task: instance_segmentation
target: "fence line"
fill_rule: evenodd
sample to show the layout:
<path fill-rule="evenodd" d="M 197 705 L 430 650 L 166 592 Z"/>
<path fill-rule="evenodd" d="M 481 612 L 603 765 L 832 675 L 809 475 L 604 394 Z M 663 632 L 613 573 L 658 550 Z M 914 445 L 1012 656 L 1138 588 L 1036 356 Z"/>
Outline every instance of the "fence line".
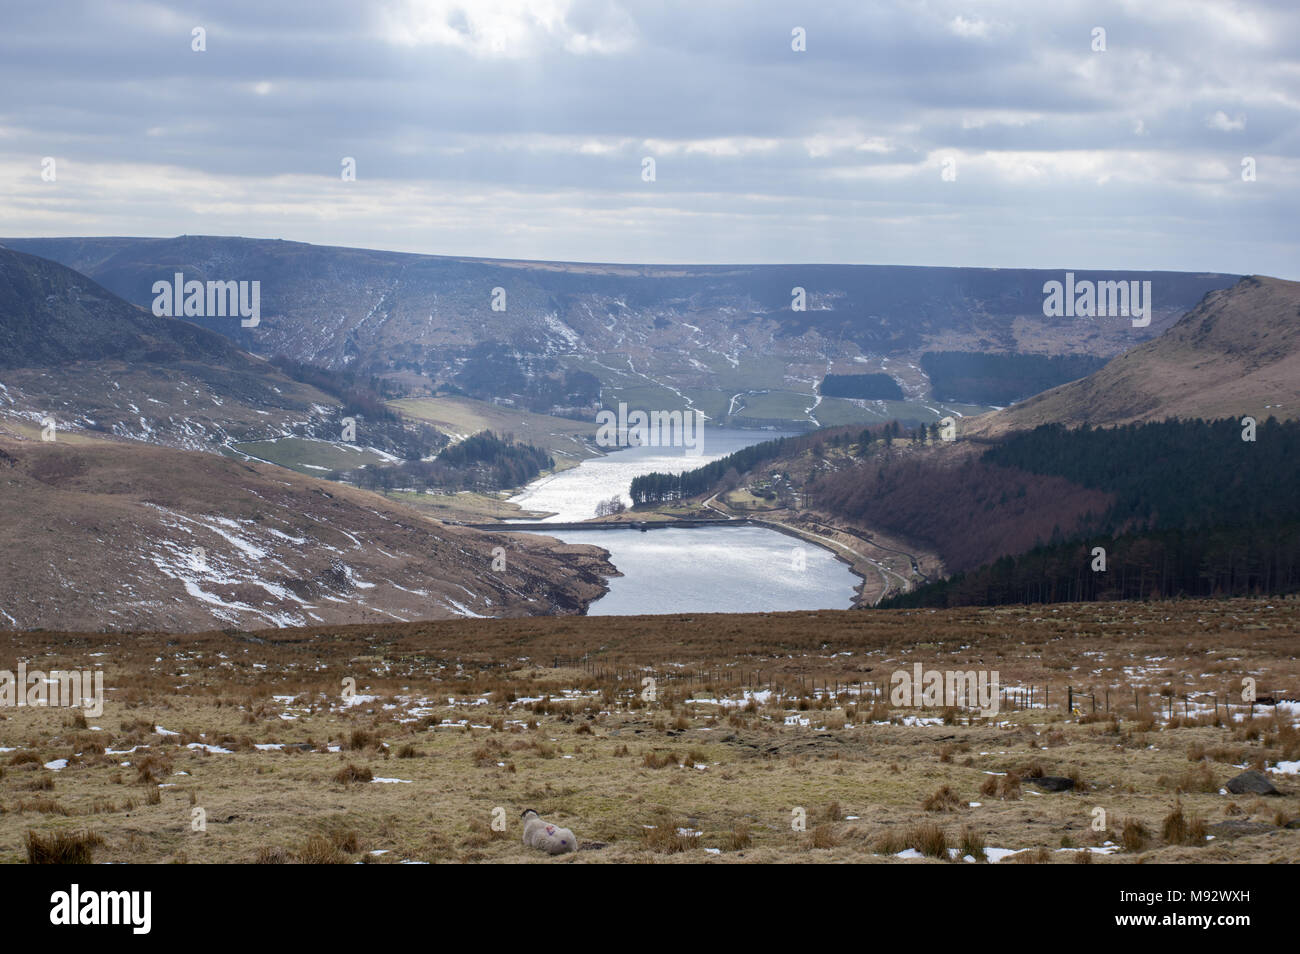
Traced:
<path fill-rule="evenodd" d="M 808 674 L 783 675 L 758 667 L 701 667 L 673 666 L 662 669 L 592 660 L 589 656 L 569 657 L 554 655 L 551 668 L 579 669 L 598 682 L 627 683 L 627 691 L 641 688 L 643 678 L 652 677 L 659 683 L 677 684 L 688 683 L 702 688 L 721 689 L 731 688 L 751 692 L 770 691 L 782 698 L 822 698 L 890 704 L 890 680 L 849 680 L 822 678 Z M 1169 722 L 1179 715 L 1186 719 L 1212 711 L 1216 721 L 1222 713 L 1229 722 L 1235 714 L 1247 714 L 1253 718 L 1259 709 L 1275 708 L 1282 701 L 1296 701 L 1296 694 L 1280 691 L 1259 694 L 1254 701 L 1234 701 L 1230 691 L 1167 692 L 1132 688 L 1132 710 L 1139 719 L 1146 715 Z M 1120 713 L 1130 694 L 1117 687 L 1080 687 L 1070 684 L 1054 686 L 1050 683 L 998 687 L 999 711 L 1051 710 L 1054 695 L 1057 709 L 1082 716 Z M 952 707 L 942 704 L 925 708 L 943 709 Z"/>

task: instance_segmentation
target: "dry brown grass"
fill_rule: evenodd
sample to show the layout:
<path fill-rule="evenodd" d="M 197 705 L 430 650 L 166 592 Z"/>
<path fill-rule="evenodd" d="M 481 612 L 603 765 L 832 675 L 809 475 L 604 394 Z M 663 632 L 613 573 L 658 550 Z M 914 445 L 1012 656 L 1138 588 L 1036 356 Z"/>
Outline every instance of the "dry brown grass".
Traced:
<path fill-rule="evenodd" d="M 663 816 L 658 816 L 656 824 L 642 827 L 642 842 L 645 850 L 656 853 L 669 854 L 691 851 L 699 847 L 702 833 L 685 823 L 675 822 Z"/>
<path fill-rule="evenodd" d="M 991 798 L 995 797 L 1002 800 L 1018 800 L 1022 797 L 1021 779 L 1018 774 L 1012 772 L 999 776 L 989 775 L 982 784 L 980 790 L 981 795 Z"/>
<path fill-rule="evenodd" d="M 346 785 L 371 782 L 374 778 L 373 773 L 368 767 L 361 767 L 349 762 L 334 775 L 334 781 L 340 784 Z"/>
<path fill-rule="evenodd" d="M 1141 851 L 1147 847 L 1151 839 L 1151 834 L 1147 826 L 1137 819 L 1130 818 L 1123 821 L 1117 841 L 1126 850 L 1136 852 Z"/>
<path fill-rule="evenodd" d="M 305 864 L 347 864 L 352 860 L 344 850 L 330 838 L 320 833 L 309 837 L 305 843 L 296 851 L 292 853 L 292 858 L 296 863 Z"/>
<path fill-rule="evenodd" d="M 1192 767 L 1174 776 L 1161 775 L 1157 781 L 1163 787 L 1179 793 L 1190 793 L 1194 792 L 1207 793 L 1217 792 L 1222 784 L 1220 780 L 1207 762 L 1198 762 Z"/>
<path fill-rule="evenodd" d="M 669 751 L 660 751 L 652 750 L 645 753 L 642 762 L 642 766 L 653 769 L 661 769 L 671 766 L 676 767 L 680 765 L 679 756 Z"/>
<path fill-rule="evenodd" d="M 814 827 L 810 834 L 810 847 L 816 849 L 832 849 L 841 843 L 833 826 L 829 824 L 821 824 Z"/>
<path fill-rule="evenodd" d="M 986 861 L 985 850 L 987 846 L 984 836 L 977 833 L 968 826 L 962 829 L 958 845 L 959 858 L 972 857 L 978 862 Z"/>
<path fill-rule="evenodd" d="M 1195 816 L 1189 819 L 1185 815 L 1181 802 L 1176 802 L 1174 809 L 1162 820 L 1162 837 L 1165 843 L 1171 845 L 1203 846 L 1208 832 L 1204 819 Z"/>
<path fill-rule="evenodd" d="M 965 806 L 965 802 L 950 785 L 943 785 L 929 796 L 922 803 L 922 809 L 928 812 L 945 812 L 952 811 Z"/>
<path fill-rule="evenodd" d="M 942 858 L 947 859 L 947 836 L 945 830 L 937 824 L 931 823 L 922 823 L 911 828 L 905 836 L 908 848 L 912 848 L 929 857 Z"/>
<path fill-rule="evenodd" d="M 729 848 L 733 851 L 742 851 L 751 847 L 753 842 L 749 822 L 739 821 L 732 828 L 729 838 Z"/>
<path fill-rule="evenodd" d="M 20 813 L 25 812 L 33 812 L 45 814 L 54 814 L 67 816 L 72 813 L 55 799 L 47 797 L 38 797 L 30 800 L 20 800 L 15 806 L 14 810 Z"/>
<path fill-rule="evenodd" d="M 26 837 L 26 855 L 29 864 L 93 864 L 94 849 L 104 844 L 103 838 L 91 830 L 69 831 L 56 831 L 44 837 L 34 830 L 28 830 Z"/>
<path fill-rule="evenodd" d="M 11 636 L 15 654 L 49 657 L 47 668 L 83 668 L 88 653 L 102 653 L 110 695 L 105 713 L 82 730 L 66 713 L 8 709 L 0 721 L 0 746 L 8 747 L 0 788 L 0 863 L 24 860 L 30 825 L 42 836 L 94 815 L 98 862 L 282 862 L 513 861 L 549 863 L 809 860 L 886 860 L 909 847 L 929 858 L 982 858 L 984 848 L 1018 852 L 1017 859 L 1109 864 L 1139 861 L 1300 861 L 1300 834 L 1277 827 L 1300 814 L 1294 780 L 1278 775 L 1281 798 L 1226 798 L 1217 789 L 1244 764 L 1272 764 L 1294 752 L 1300 732 L 1269 709 L 1222 708 L 1235 676 L 1247 668 L 1270 693 L 1297 686 L 1299 607 L 1250 601 L 1171 604 L 771 616 L 481 621 L 190 636 L 26 633 Z M 1050 708 L 1006 709 L 993 721 L 951 711 L 946 725 L 904 723 L 945 718 L 944 710 L 893 709 L 876 695 L 891 670 L 911 666 L 968 668 L 979 657 L 998 667 L 1007 686 L 1053 684 Z M 603 847 L 554 860 L 522 847 L 517 815 L 530 806 Z M 1062 683 L 1083 681 L 1065 667 L 1081 653 L 1100 705 L 1095 717 L 1064 713 Z M 1199 819 L 1229 817 L 1267 824 L 1274 833 L 1193 841 Z M 1180 705 L 1188 686 L 1219 696 L 1221 723 Z M 1067 774 L 1080 784 L 1070 793 L 1044 792 L 1021 778 Z M 697 701 L 762 687 L 773 696 L 725 708 Z M 1150 673 L 1139 721 L 1127 670 Z M 347 676 L 373 701 L 344 706 L 340 686 Z M 1181 711 L 1170 725 L 1159 691 L 1175 684 Z M 1108 838 L 1126 850 L 1102 855 L 1051 849 L 1101 845 Z M 659 677 L 659 700 L 640 700 L 641 675 Z M 791 807 L 807 805 L 807 831 L 792 830 Z M 1110 833 L 1089 829 L 1096 806 L 1110 818 Z M 193 808 L 206 811 L 207 833 L 188 830 Z M 553 667 L 554 657 L 585 655 L 596 663 Z M 506 832 L 487 827 L 497 807 L 505 811 Z M 1184 818 L 1166 823 L 1176 791 Z M 68 766 L 56 773 L 42 764 L 66 757 Z M 791 714 L 809 719 L 809 727 L 785 724 Z M 186 748 L 191 741 L 228 752 Z"/>

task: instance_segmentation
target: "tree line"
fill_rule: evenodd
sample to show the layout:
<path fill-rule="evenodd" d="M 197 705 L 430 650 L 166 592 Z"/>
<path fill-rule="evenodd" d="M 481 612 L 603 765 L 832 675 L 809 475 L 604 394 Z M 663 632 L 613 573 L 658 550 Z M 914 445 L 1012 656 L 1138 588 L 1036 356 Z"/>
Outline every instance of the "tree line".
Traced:
<path fill-rule="evenodd" d="M 519 487 L 536 478 L 542 470 L 554 468 L 554 460 L 545 450 L 530 444 L 515 443 L 509 435 L 504 439 L 488 431 L 483 431 L 445 449 L 433 460 L 406 461 L 389 467 L 367 467 L 336 475 L 366 489 L 390 490 L 400 488 L 449 491 L 470 490 L 482 492 Z"/>
<path fill-rule="evenodd" d="M 711 492 L 717 487 L 730 469 L 745 473 L 767 462 L 796 455 L 818 443 L 830 439 L 826 432 L 816 431 L 809 434 L 778 438 L 749 446 L 703 466 L 678 474 L 655 472 L 633 478 L 629 492 L 635 506 L 662 504 Z M 848 429 L 837 428 L 832 436 L 848 435 Z"/>
<path fill-rule="evenodd" d="M 902 400 L 904 395 L 897 381 L 888 374 L 881 373 L 859 374 L 828 374 L 824 376 L 820 390 L 823 397 L 834 397 L 870 400 Z"/>
<path fill-rule="evenodd" d="M 1300 501 L 1291 490 L 1300 485 L 1300 422 L 1269 419 L 1257 425 L 1254 442 L 1245 440 L 1239 419 L 1148 422 L 1116 428 L 1067 428 L 1051 424 L 1014 436 L 984 454 L 981 463 L 1048 479 L 1068 479 L 1075 487 L 1104 492 L 1108 503 L 1078 516 L 1070 533 L 1062 533 L 1058 522 L 1053 536 L 1027 551 L 1010 554 L 881 603 L 892 606 L 931 606 L 1286 593 L 1300 591 Z"/>
<path fill-rule="evenodd" d="M 878 605 L 885 608 L 945 607 L 952 606 L 1237 596 L 1292 593 L 1300 591 L 1300 521 L 1278 525 L 1147 531 L 1039 546 L 1026 553 L 1001 558 L 982 567 L 884 599 Z M 1098 546 L 1105 551 L 1105 570 L 1094 570 Z"/>

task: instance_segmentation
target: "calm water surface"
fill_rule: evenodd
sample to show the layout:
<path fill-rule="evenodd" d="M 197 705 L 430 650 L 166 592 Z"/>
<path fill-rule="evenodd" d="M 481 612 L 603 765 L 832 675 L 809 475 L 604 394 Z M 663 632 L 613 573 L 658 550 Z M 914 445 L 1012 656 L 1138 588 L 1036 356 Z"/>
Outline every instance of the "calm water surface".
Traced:
<path fill-rule="evenodd" d="M 590 606 L 589 615 L 625 615 L 688 612 L 744 612 L 849 608 L 859 579 L 828 550 L 762 527 L 671 528 L 648 531 L 559 531 L 555 535 L 567 543 L 589 543 L 609 550 L 611 562 L 625 575 L 610 580 L 610 592 Z M 701 455 L 687 456 L 678 448 L 640 447 L 624 449 L 532 483 L 512 500 L 526 509 L 553 512 L 548 522 L 570 522 L 593 518 L 597 502 L 617 495 L 630 504 L 627 492 L 633 477 L 652 472 L 677 473 L 697 467 L 750 445 L 783 435 L 775 432 L 711 429 L 706 432 Z"/>

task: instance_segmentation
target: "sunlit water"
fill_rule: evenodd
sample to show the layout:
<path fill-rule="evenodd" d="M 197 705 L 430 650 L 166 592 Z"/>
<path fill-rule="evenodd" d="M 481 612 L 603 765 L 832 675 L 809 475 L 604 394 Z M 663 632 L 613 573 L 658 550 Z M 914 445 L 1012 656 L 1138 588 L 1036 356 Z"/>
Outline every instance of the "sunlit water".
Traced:
<path fill-rule="evenodd" d="M 576 467 L 535 481 L 510 500 L 527 510 L 555 513 L 546 520 L 557 522 L 573 522 L 594 518 L 597 503 L 617 495 L 627 504 L 632 504 L 627 492 L 634 477 L 654 472 L 678 473 L 699 467 L 748 446 L 781 436 L 786 436 L 784 432 L 748 431 L 729 429 L 709 429 L 704 432 L 699 454 L 690 455 L 682 448 L 645 446 L 627 448 L 585 461 Z"/>
<path fill-rule="evenodd" d="M 765 528 L 740 526 L 711 528 L 671 528 L 647 531 L 563 531 L 556 535 L 567 543 L 589 543 L 609 550 L 611 562 L 625 575 L 609 580 L 610 592 L 590 606 L 589 615 L 663 614 L 685 612 L 765 612 L 814 609 L 840 609 L 850 607 L 858 578 L 828 550 Z"/>
<path fill-rule="evenodd" d="M 555 535 L 567 543 L 589 543 L 609 550 L 611 562 L 625 575 L 610 580 L 610 591 L 590 607 L 588 615 L 623 615 L 689 612 L 745 612 L 849 608 L 859 579 L 831 551 L 765 528 L 737 526 L 657 529 L 645 532 L 626 530 L 559 531 Z M 762 431 L 708 430 L 700 455 L 688 456 L 679 448 L 629 447 L 535 482 L 511 500 L 527 510 L 553 512 L 549 522 L 569 522 L 591 519 L 598 502 L 617 495 L 630 504 L 627 492 L 633 477 L 652 472 L 676 473 L 697 467 L 735 451 L 782 434 Z"/>

